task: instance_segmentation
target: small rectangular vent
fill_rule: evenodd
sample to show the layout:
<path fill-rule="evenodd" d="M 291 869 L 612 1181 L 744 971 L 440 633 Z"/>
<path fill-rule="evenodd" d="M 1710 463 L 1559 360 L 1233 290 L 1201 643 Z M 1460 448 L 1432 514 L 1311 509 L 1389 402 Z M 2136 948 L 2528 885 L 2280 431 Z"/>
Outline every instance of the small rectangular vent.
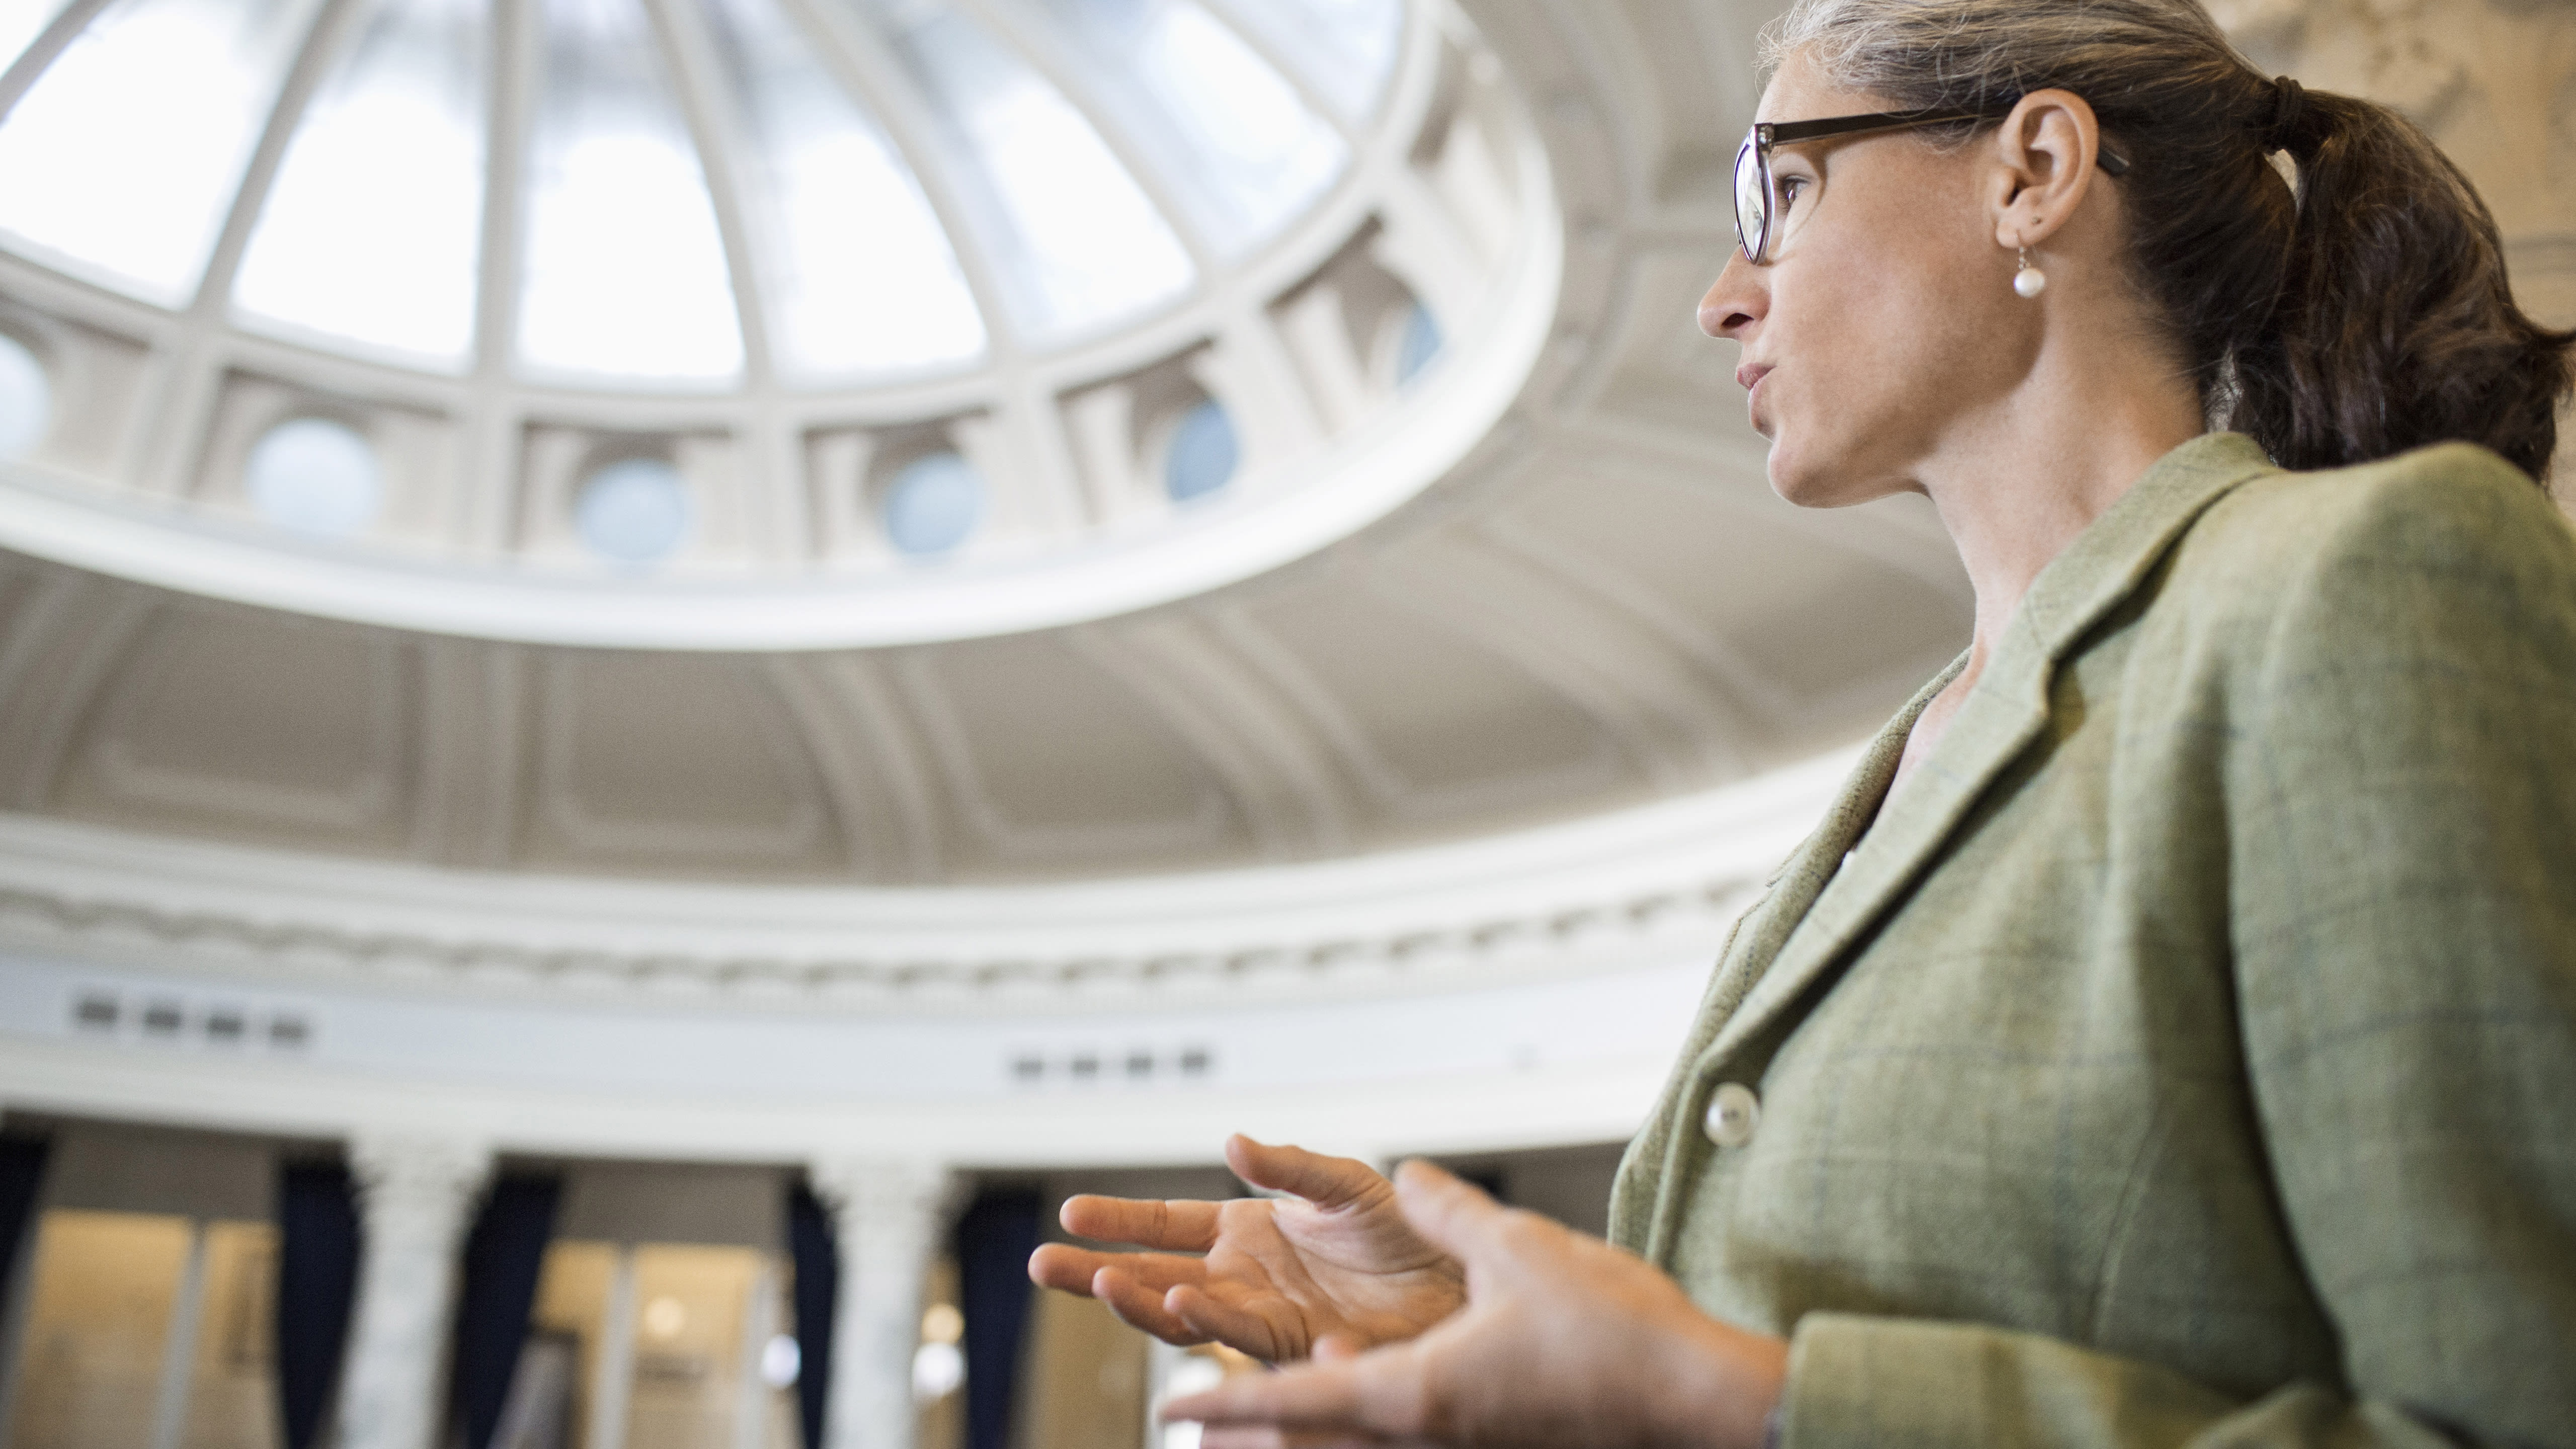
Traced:
<path fill-rule="evenodd" d="M 261 1006 L 234 1001 L 198 1001 L 157 991 L 147 995 L 131 995 L 111 987 L 91 986 L 75 990 L 68 1005 L 69 1022 L 75 1034 L 96 1037 L 124 1037 L 160 1045 L 182 1046 L 196 1044 L 233 1050 L 261 1048 L 285 1054 L 309 1049 L 317 1032 L 310 1013 L 301 1008 L 278 1005 Z"/>
<path fill-rule="evenodd" d="M 1013 1086 L 1025 1089 L 1119 1086 L 1132 1088 L 1176 1084 L 1194 1085 L 1213 1077 L 1216 1059 L 1211 1048 L 1201 1043 L 1161 1050 L 1139 1046 L 1116 1050 L 1084 1046 L 1053 1050 L 1023 1049 L 1012 1054 L 1005 1064 L 1005 1073 Z"/>

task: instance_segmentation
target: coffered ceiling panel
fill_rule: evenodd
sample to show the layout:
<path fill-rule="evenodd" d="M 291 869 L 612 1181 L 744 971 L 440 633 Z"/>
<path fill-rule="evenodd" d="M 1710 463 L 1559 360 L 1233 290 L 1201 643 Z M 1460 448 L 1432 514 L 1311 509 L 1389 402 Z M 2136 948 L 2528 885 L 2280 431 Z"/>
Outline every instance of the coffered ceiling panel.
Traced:
<path fill-rule="evenodd" d="M 1534 492 L 1501 514 L 1494 527 L 1527 551 L 1550 557 L 1687 640 L 1716 666 L 1753 687 L 1784 722 L 1806 706 L 1861 681 L 1879 680 L 1965 639 L 1969 619 L 1965 595 L 1891 572 L 1765 493 L 1753 493 L 1736 480 L 1696 482 L 1655 470 L 1585 468 L 1579 483 Z M 1812 646 L 1819 638 L 1834 641 L 1829 654 Z"/>
<path fill-rule="evenodd" d="M 1655 195 L 1667 203 L 1723 204 L 1740 122 L 1759 96 L 1751 38 L 1720 6 L 1671 4 L 1666 0 L 1620 0 L 1610 7 L 1626 24 L 1597 28 L 1614 64 L 1645 93 L 1633 114 L 1641 143 L 1638 163 Z"/>
<path fill-rule="evenodd" d="M 1335 745 L 1369 796 L 1397 818 L 1427 819 L 1510 806 L 1572 789 L 1598 789 L 1618 779 L 1626 766 L 1603 724 L 1501 647 L 1390 594 L 1387 587 L 1325 576 L 1303 591 L 1246 607 L 1230 624 L 1234 641 L 1300 703 L 1302 712 Z"/>
<path fill-rule="evenodd" d="M 157 611 L 105 680 L 58 791 L 64 807 L 122 817 L 336 839 L 345 844 L 383 847 L 399 839 L 408 800 L 410 720 L 414 704 L 412 646 L 400 636 L 299 620 L 282 620 L 236 609 L 174 602 Z"/>
<path fill-rule="evenodd" d="M 541 692 L 536 808 L 528 829 L 530 862 L 570 864 L 605 857 L 670 868 L 704 865 L 715 869 L 819 867 L 836 854 L 819 786 L 800 729 L 757 663 L 717 657 L 562 653 L 548 658 Z"/>
<path fill-rule="evenodd" d="M 1173 728 L 1068 636 L 1001 640 L 907 656 L 900 670 L 906 692 L 953 799 L 961 849 L 1005 871 L 1042 866 L 1078 873 L 1091 860 L 1225 860 L 1241 855 L 1245 842 L 1237 813 L 1213 772 Z"/>

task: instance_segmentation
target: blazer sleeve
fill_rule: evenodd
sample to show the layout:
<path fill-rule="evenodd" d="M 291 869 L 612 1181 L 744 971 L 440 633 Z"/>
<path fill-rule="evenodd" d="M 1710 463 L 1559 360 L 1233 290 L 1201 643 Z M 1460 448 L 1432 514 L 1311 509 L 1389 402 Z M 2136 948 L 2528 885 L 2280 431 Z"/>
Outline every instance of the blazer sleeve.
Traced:
<path fill-rule="evenodd" d="M 2353 475 L 2278 570 L 2238 634 L 2225 809 L 2235 990 L 2245 1069 L 2284 1224 L 2343 1343 L 2343 1383 L 2294 1384 L 2245 1403 L 2154 1365 L 1982 1326 L 1817 1314 L 1797 1325 L 1782 1428 L 1791 1449 L 1848 1445 L 2576 1445 L 2576 539 L 2529 481 L 2490 455 L 2456 446 Z"/>

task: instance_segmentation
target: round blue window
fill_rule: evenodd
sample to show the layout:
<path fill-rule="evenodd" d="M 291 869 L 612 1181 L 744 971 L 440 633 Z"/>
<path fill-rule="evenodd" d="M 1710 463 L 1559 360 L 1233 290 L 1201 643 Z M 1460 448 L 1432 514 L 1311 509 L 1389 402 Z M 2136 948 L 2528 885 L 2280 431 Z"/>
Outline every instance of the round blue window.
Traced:
<path fill-rule="evenodd" d="M 662 561 L 678 550 L 687 539 L 692 520 L 692 501 L 688 484 L 668 461 L 638 458 L 609 463 L 593 473 L 580 492 L 575 509 L 576 529 L 587 546 L 599 556 L 622 564 L 641 565 Z"/>
<path fill-rule="evenodd" d="M 12 458 L 24 455 L 41 441 L 49 426 L 52 405 L 50 379 L 37 357 L 16 339 L 0 333 L 0 458 Z"/>
<path fill-rule="evenodd" d="M 1437 358 L 1445 342 L 1442 330 L 1427 308 L 1417 303 L 1410 314 L 1399 344 L 1396 372 L 1398 386 L 1408 386 Z"/>
<path fill-rule="evenodd" d="M 973 533 L 984 507 L 985 484 L 980 472 L 955 452 L 939 452 L 916 459 L 897 471 L 886 490 L 883 508 L 884 526 L 893 545 L 904 553 L 919 556 L 940 555 L 954 550 Z"/>
<path fill-rule="evenodd" d="M 1165 488 L 1175 502 L 1186 502 L 1220 491 L 1232 480 L 1240 464 L 1240 442 L 1229 412 L 1214 400 L 1204 400 L 1183 416 L 1173 430 L 1165 462 Z"/>
<path fill-rule="evenodd" d="M 287 530 L 324 537 L 343 537 L 362 532 L 375 518 L 381 496 L 381 468 L 373 447 L 357 431 L 340 422 L 319 418 L 300 418 L 281 423 L 264 434 L 249 453 L 244 476 L 244 488 L 254 508 L 269 521 Z"/>

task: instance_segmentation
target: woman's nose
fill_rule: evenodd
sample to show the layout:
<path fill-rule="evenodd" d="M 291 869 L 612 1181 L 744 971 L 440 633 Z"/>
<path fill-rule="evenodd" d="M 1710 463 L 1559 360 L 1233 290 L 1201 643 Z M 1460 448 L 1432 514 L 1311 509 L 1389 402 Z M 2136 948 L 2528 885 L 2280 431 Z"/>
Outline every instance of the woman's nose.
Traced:
<path fill-rule="evenodd" d="M 1760 318 L 1766 302 L 1760 269 L 1750 264 L 1739 248 L 1730 250 L 1726 265 L 1700 304 L 1697 319 L 1703 332 L 1714 338 L 1741 339 L 1740 332 Z"/>

